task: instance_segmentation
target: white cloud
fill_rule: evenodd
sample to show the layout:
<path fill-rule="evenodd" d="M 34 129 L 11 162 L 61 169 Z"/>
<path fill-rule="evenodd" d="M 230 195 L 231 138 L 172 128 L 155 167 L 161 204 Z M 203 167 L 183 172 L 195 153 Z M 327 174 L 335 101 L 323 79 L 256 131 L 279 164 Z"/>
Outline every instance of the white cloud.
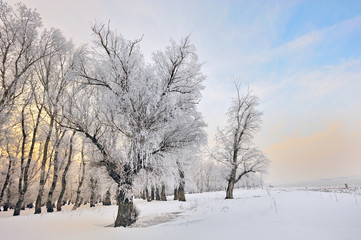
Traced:
<path fill-rule="evenodd" d="M 305 73 L 301 73 L 295 74 L 293 78 L 298 85 L 303 90 L 298 97 L 305 98 L 322 98 L 330 95 L 339 96 L 341 92 L 346 95 L 342 97 L 347 97 L 347 92 L 349 91 L 353 91 L 357 89 L 361 89 L 361 58 L 359 59 L 345 61 L 338 65 L 327 66 L 322 68 Z"/>
<path fill-rule="evenodd" d="M 300 61 L 307 61 L 307 58 L 312 58 L 317 50 L 314 48 L 325 41 L 331 41 L 340 37 L 345 37 L 357 31 L 361 31 L 361 15 L 355 17 L 333 25 L 331 26 L 309 32 L 297 38 L 284 43 L 282 45 L 275 47 L 270 47 L 266 49 L 256 50 L 254 54 L 238 56 L 236 56 L 228 60 L 228 63 L 239 63 L 236 58 L 242 62 L 239 64 L 252 68 L 269 63 L 273 61 L 276 61 L 281 58 L 293 61 L 300 58 Z M 255 37 L 254 41 L 258 41 Z"/>

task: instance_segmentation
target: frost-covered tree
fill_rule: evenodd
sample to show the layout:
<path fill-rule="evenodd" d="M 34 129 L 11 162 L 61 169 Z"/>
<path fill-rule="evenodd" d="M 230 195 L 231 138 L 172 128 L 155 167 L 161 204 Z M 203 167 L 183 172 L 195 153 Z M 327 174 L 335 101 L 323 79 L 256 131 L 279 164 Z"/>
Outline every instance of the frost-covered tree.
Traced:
<path fill-rule="evenodd" d="M 39 35 L 41 25 L 41 18 L 37 12 L 21 4 L 16 4 L 14 9 L 5 2 L 0 1 L 0 82 L 0 142 L 3 147 L 11 143 L 10 150 L 8 155 L 9 167 L 13 173 L 13 180 L 17 177 L 18 193 L 11 196 L 17 199 L 14 215 L 19 215 L 27 198 L 32 202 L 34 193 L 32 183 L 39 179 L 40 184 L 36 212 L 39 212 L 45 183 L 50 175 L 50 163 L 46 164 L 52 156 L 52 140 L 51 135 L 54 122 L 46 117 L 46 111 L 53 110 L 49 107 L 51 97 L 57 95 L 53 90 L 55 85 L 62 84 L 53 77 L 53 70 L 59 66 L 54 59 L 54 55 L 59 49 L 62 44 L 57 44 L 63 38 L 58 30 L 45 30 Z M 19 152 L 14 159 L 13 149 L 18 149 Z M 41 167 L 40 172 L 37 171 L 39 162 Z M 5 187 L 10 180 L 4 182 Z M 13 160 L 19 158 L 17 162 Z M 28 192 L 29 188 L 33 191 Z"/>
<path fill-rule="evenodd" d="M 55 123 L 54 132 L 55 137 L 54 142 L 53 148 L 52 167 L 52 176 L 51 181 L 50 188 L 48 192 L 46 204 L 47 212 L 54 212 L 53 208 L 54 204 L 53 197 L 55 189 L 57 185 L 59 173 L 59 164 L 61 157 L 60 158 L 60 153 L 62 141 L 66 132 L 67 131 L 63 129 L 58 125 L 60 124 Z"/>
<path fill-rule="evenodd" d="M 41 25 L 41 20 L 39 14 L 21 4 L 17 4 L 14 10 L 7 2 L 0 1 L 0 144 L 4 152 L 8 152 L 7 156 L 1 159 L 7 159 L 7 171 L 6 176 L 2 190 L 1 198 L 3 198 L 6 189 L 8 186 L 8 199 L 10 196 L 10 188 L 11 178 L 14 180 L 16 176 L 10 174 L 16 172 L 14 168 L 18 168 L 20 164 L 16 164 L 12 149 L 17 149 L 21 152 L 25 151 L 25 145 L 27 139 L 21 140 L 21 136 L 24 136 L 19 129 L 21 129 L 20 119 L 24 120 L 23 125 L 25 127 L 25 119 L 19 116 L 28 116 L 25 109 L 22 105 L 24 104 L 28 106 L 29 98 L 27 93 L 23 96 L 26 91 L 26 84 L 31 78 L 32 67 L 45 53 L 38 48 L 38 31 Z M 16 153 L 16 159 L 21 157 L 21 175 L 28 169 L 24 163 L 25 155 Z M 23 177 L 19 186 L 19 193 L 26 189 L 27 183 L 23 185 Z M 23 142 L 19 147 L 19 142 Z M 16 197 L 15 193 L 12 198 Z M 17 148 L 14 144 L 18 145 Z"/>
<path fill-rule="evenodd" d="M 38 31 L 41 26 L 41 19 L 39 14 L 35 11 L 26 7 L 22 4 L 17 4 L 15 10 L 5 2 L 0 1 L 0 85 L 0 131 L 4 123 L 12 112 L 15 101 L 24 91 L 25 86 L 25 82 L 28 78 L 29 72 L 34 64 L 46 54 L 46 49 L 39 49 L 38 40 L 39 42 Z"/>
<path fill-rule="evenodd" d="M 224 177 L 223 173 L 224 167 L 219 163 L 212 160 L 214 159 L 209 159 L 205 156 L 201 157 L 192 168 L 192 173 L 193 179 L 197 188 L 197 191 L 204 192 L 217 191 L 224 190 Z"/>
<path fill-rule="evenodd" d="M 159 166 L 164 166 L 164 161 L 170 161 L 172 166 L 177 166 L 174 156 L 185 148 L 196 145 L 204 139 L 204 133 L 202 129 L 205 125 L 197 107 L 201 96 L 200 92 L 203 88 L 202 84 L 204 77 L 201 72 L 194 46 L 190 44 L 188 36 L 178 44 L 174 42 L 164 51 L 155 52 L 152 64 L 146 64 L 138 45 L 141 40 L 128 41 L 104 25 L 95 24 L 92 29 L 96 38 L 96 50 L 79 59 L 79 73 L 86 89 L 82 88 L 71 101 L 75 107 L 68 115 L 69 127 L 83 133 L 98 149 L 102 156 L 102 160 L 97 164 L 105 167 L 109 175 L 118 185 L 118 214 L 114 226 L 127 226 L 135 222 L 137 214 L 133 204 L 133 178 L 140 170 L 153 171 Z M 88 108 L 84 108 L 83 104 L 87 105 L 91 103 Z"/>
<path fill-rule="evenodd" d="M 56 115 L 59 114 L 59 101 L 63 99 L 63 95 L 68 84 L 71 79 L 68 75 L 72 75 L 72 46 L 70 42 L 67 42 L 60 31 L 52 28 L 50 31 L 45 30 L 41 36 L 40 45 L 44 48 L 48 48 L 49 53 L 34 65 L 34 70 L 36 74 L 36 81 L 33 81 L 35 98 L 37 100 L 36 104 L 44 107 L 49 119 L 49 123 L 46 127 L 45 142 L 44 140 L 43 154 L 41 158 L 40 169 L 39 189 L 35 206 L 35 214 L 41 213 L 41 208 L 45 182 L 46 172 L 46 166 L 50 164 L 50 145 L 54 127 Z"/>
<path fill-rule="evenodd" d="M 222 130 L 218 130 L 216 137 L 216 146 L 211 155 L 216 160 L 224 164 L 229 170 L 229 174 L 227 177 L 228 184 L 226 194 L 226 199 L 232 199 L 234 186 L 241 178 L 249 174 L 265 171 L 268 165 L 268 159 L 262 152 L 254 146 L 254 137 L 260 127 L 262 113 L 257 109 L 258 103 L 258 99 L 249 89 L 246 93 L 242 95 L 240 85 L 236 83 L 236 98 L 232 100 L 232 104 L 227 113 L 228 118 L 226 127 Z"/>
<path fill-rule="evenodd" d="M 20 215 L 20 211 L 23 206 L 25 198 L 25 194 L 27 193 L 31 176 L 31 164 L 33 164 L 34 153 L 38 135 L 38 131 L 41 120 L 43 107 L 41 107 L 33 111 L 29 106 L 33 99 L 31 94 L 25 101 L 22 107 L 21 114 L 21 128 L 22 136 L 20 164 L 20 174 L 18 182 L 18 199 L 16 205 L 14 209 L 14 216 Z M 30 121 L 30 116 L 35 117 L 34 121 Z"/>

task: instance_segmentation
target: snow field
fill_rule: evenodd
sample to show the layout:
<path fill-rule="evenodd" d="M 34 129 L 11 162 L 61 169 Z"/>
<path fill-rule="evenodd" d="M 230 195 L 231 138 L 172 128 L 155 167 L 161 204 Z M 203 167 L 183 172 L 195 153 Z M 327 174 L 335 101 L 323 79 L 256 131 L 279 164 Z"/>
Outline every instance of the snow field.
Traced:
<path fill-rule="evenodd" d="M 115 228 L 111 227 L 116 215 L 117 206 L 98 206 L 91 209 L 84 205 L 78 211 L 70 211 L 71 207 L 66 205 L 63 212 L 37 215 L 32 214 L 34 210 L 30 209 L 22 212 L 20 217 L 12 217 L 11 212 L 0 212 L 0 240 L 49 239 L 53 240 L 64 239 L 90 240 L 95 239 L 173 239 L 237 239 L 293 239 L 315 239 L 356 240 L 361 239 L 361 203 L 361 197 L 352 195 L 345 193 L 331 193 L 303 191 L 288 189 L 287 191 L 274 189 L 268 192 L 260 189 L 254 190 L 235 190 L 235 200 L 224 200 L 225 192 L 191 194 L 187 194 L 187 202 L 172 201 L 170 196 L 167 202 L 154 201 L 149 203 L 142 200 L 134 200 L 140 212 L 139 219 L 136 224 L 129 228 Z"/>

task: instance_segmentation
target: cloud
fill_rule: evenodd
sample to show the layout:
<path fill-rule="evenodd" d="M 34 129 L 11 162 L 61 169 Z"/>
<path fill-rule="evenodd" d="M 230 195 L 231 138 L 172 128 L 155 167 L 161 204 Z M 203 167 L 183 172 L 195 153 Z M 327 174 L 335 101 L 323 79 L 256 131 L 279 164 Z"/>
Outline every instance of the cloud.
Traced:
<path fill-rule="evenodd" d="M 361 85 L 361 58 L 357 59 L 352 59 L 345 61 L 340 64 L 336 65 L 329 65 L 322 68 L 318 69 L 302 74 L 303 73 L 294 74 L 293 78 L 302 89 L 303 94 L 298 96 L 305 98 L 305 97 L 314 98 L 322 98 L 330 94 L 334 95 L 339 93 L 336 92 L 343 92 L 344 88 L 351 90 L 360 89 Z"/>
<path fill-rule="evenodd" d="M 345 38 L 361 30 L 361 15 L 352 18 L 327 27 L 311 31 L 287 42 L 284 42 L 280 45 L 273 48 L 271 44 L 272 40 L 269 40 L 269 47 L 265 49 L 253 49 L 252 54 L 244 55 L 242 57 L 241 64 L 250 67 L 264 65 L 280 59 L 287 59 L 292 62 L 295 61 L 305 61 L 305 59 L 313 57 L 318 53 L 316 47 L 325 43 L 326 42 L 334 41 L 341 37 Z M 234 57 L 228 61 L 231 62 L 235 62 Z"/>

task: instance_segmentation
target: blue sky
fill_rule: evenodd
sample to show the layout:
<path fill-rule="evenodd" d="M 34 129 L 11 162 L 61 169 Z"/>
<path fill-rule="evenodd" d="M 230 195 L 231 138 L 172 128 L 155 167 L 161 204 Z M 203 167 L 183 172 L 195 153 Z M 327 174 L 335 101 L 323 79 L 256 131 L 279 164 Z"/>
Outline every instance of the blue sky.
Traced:
<path fill-rule="evenodd" d="M 203 72 L 207 75 L 206 86 L 200 108 L 208 124 L 209 144 L 213 145 L 213 136 L 217 127 L 222 127 L 225 123 L 225 113 L 234 95 L 233 81 L 243 81 L 245 86 L 249 85 L 260 98 L 260 108 L 264 113 L 263 128 L 257 138 L 257 143 L 269 156 L 272 162 L 268 181 L 273 182 L 287 182 L 338 176 L 361 175 L 361 93 L 361 1 L 199 1 L 160 1 L 72 0 L 53 1 L 39 0 L 23 0 L 25 4 L 39 11 L 46 27 L 58 27 L 77 44 L 91 40 L 90 25 L 95 20 L 109 22 L 126 38 L 131 39 L 138 38 L 144 34 L 142 46 L 146 59 L 149 60 L 153 51 L 164 48 L 171 38 L 178 40 L 191 33 L 191 39 L 197 48 L 200 59 L 204 63 Z M 315 173 L 306 174 L 311 164 Z"/>

